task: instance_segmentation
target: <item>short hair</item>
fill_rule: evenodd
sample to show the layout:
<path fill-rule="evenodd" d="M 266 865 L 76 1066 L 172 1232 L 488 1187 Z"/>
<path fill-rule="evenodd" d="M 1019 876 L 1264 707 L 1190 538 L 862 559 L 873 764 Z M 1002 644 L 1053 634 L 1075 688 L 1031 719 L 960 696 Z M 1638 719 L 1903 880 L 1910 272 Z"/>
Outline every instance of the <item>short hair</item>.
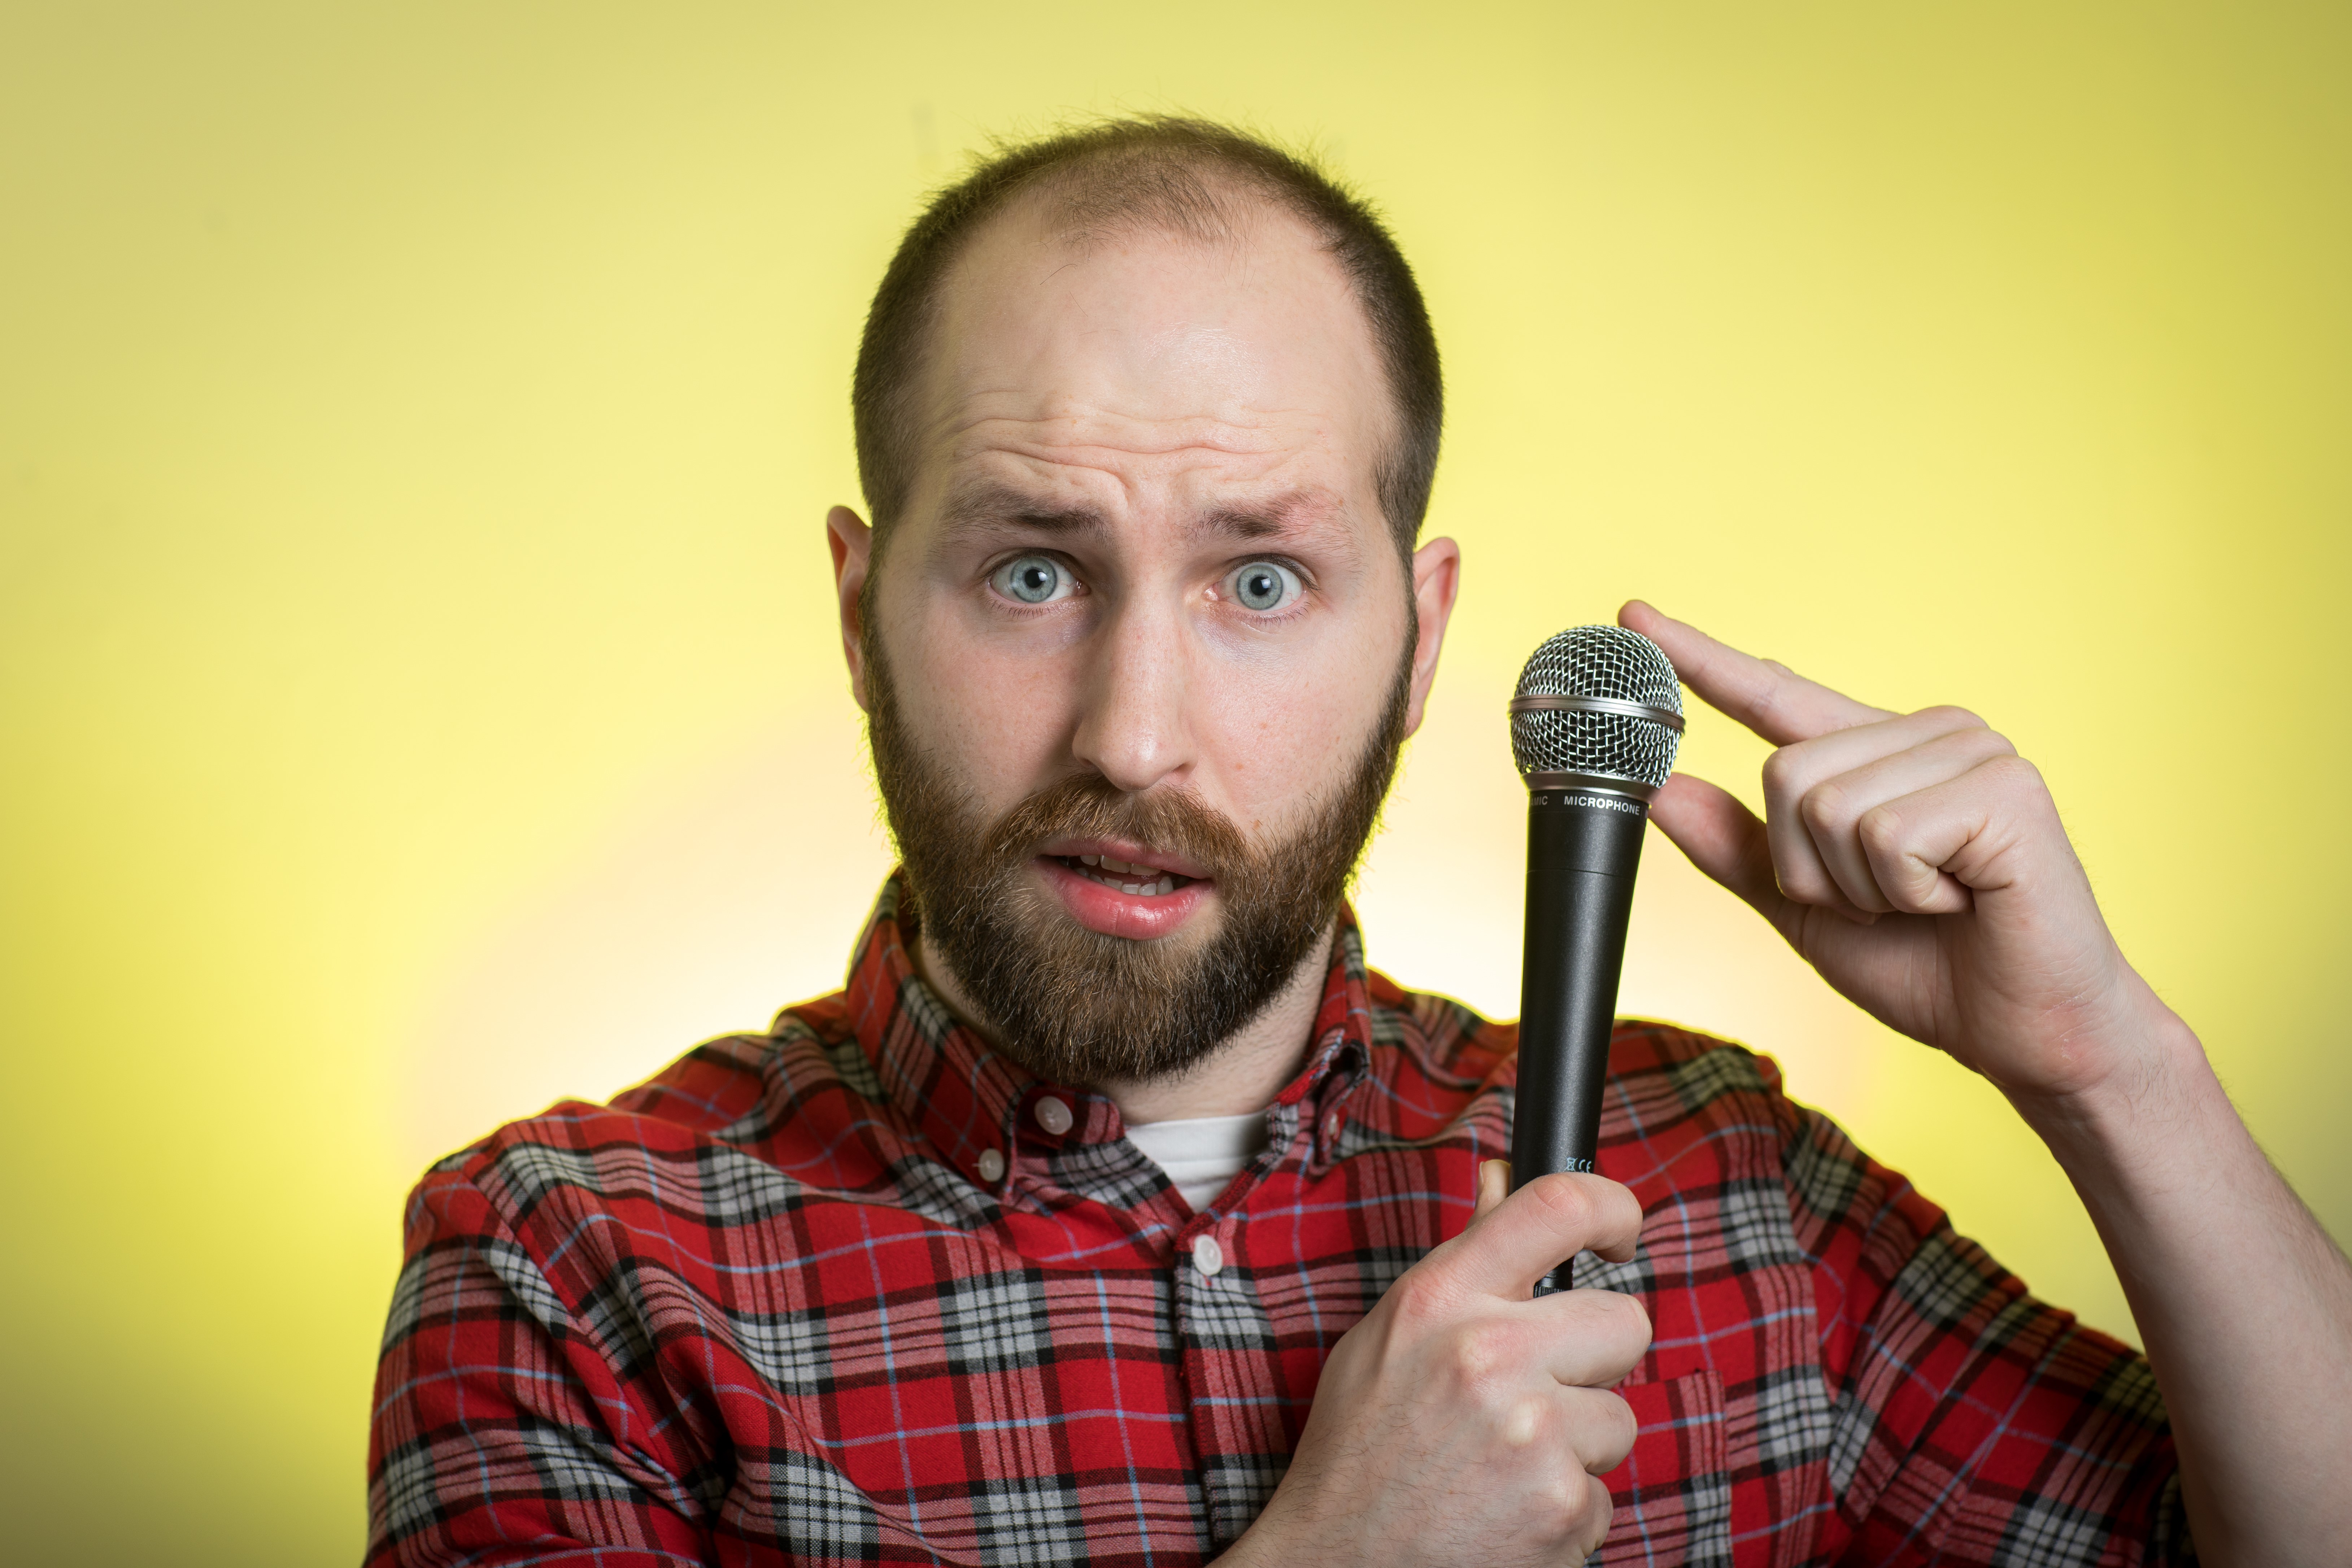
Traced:
<path fill-rule="evenodd" d="M 1443 430 L 1443 384 L 1436 339 L 1412 272 L 1376 210 L 1305 157 L 1230 127 L 1190 116 L 1153 115 L 1113 119 L 1000 148 L 968 174 L 935 195 L 904 235 L 869 308 L 853 382 L 852 406 L 859 473 L 879 542 L 906 506 L 914 479 L 918 431 L 912 401 L 940 283 L 973 235 L 1025 193 L 1045 195 L 1060 231 L 1085 244 L 1137 226 L 1155 227 L 1201 240 L 1223 241 L 1234 234 L 1232 195 L 1236 189 L 1305 221 L 1350 282 L 1372 332 L 1399 416 L 1397 434 L 1377 461 L 1374 488 L 1401 552 L 1410 556 L 1426 512 Z"/>

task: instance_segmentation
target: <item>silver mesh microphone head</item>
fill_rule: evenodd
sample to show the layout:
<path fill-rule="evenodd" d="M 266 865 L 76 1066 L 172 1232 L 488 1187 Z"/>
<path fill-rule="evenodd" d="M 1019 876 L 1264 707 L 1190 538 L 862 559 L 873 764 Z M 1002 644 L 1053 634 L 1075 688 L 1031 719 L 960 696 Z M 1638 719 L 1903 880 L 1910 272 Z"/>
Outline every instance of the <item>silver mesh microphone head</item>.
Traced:
<path fill-rule="evenodd" d="M 1592 789 L 1645 801 L 1667 781 L 1685 727 L 1680 686 L 1670 661 L 1649 637 L 1614 626 L 1594 625 L 1564 630 L 1543 644 L 1524 667 L 1510 708 L 1514 759 L 1530 789 Z"/>

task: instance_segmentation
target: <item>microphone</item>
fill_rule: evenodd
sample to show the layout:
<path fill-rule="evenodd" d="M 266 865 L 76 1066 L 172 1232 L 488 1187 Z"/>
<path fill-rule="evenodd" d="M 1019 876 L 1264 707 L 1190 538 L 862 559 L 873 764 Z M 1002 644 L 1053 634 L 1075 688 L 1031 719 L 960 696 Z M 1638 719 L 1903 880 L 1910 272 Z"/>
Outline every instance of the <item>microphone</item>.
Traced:
<path fill-rule="evenodd" d="M 1647 637 L 1612 625 L 1573 627 L 1546 641 L 1527 662 L 1509 706 L 1514 760 L 1530 793 L 1518 1074 L 1511 1152 L 1513 1188 L 1548 1173 L 1594 1169 L 1601 1101 L 1633 889 L 1651 799 L 1670 775 L 1685 723 L 1679 682 L 1665 654 Z M 1570 1289 L 1573 1258 L 1562 1262 L 1537 1285 L 1538 1296 Z"/>

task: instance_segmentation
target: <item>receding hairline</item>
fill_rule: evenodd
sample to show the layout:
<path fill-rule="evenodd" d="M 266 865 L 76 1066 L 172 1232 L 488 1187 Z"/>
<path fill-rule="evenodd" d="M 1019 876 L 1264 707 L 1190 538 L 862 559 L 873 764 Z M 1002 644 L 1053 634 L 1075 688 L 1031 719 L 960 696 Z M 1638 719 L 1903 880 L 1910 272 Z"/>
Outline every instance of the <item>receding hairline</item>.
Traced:
<path fill-rule="evenodd" d="M 1166 238 L 1206 253 L 1243 254 L 1267 237 L 1266 219 L 1301 237 L 1328 266 L 1331 281 L 1344 292 L 1376 360 L 1381 358 L 1376 323 L 1360 290 L 1338 256 L 1331 234 L 1278 186 L 1250 170 L 1209 164 L 1210 153 L 1199 155 L 1201 208 L 1174 210 L 1153 199 L 1125 195 L 1113 202 L 1092 202 L 1093 191 L 1108 184 L 1108 168 L 1094 168 L 1082 182 L 1079 171 L 1062 167 L 1043 171 L 963 233 L 925 291 L 914 366 L 919 371 L 930 352 L 945 298 L 966 275 L 972 258 L 988 242 L 1027 222 L 1033 238 L 1066 247 L 1083 259 L 1122 241 L 1139 237 Z M 1108 165 L 1116 160 L 1104 153 L 1096 162 Z"/>
<path fill-rule="evenodd" d="M 1308 244 L 1333 262 L 1370 341 L 1392 414 L 1373 475 L 1381 511 L 1408 557 L 1426 513 L 1442 435 L 1444 395 L 1439 353 L 1425 304 L 1410 267 L 1377 209 L 1303 154 L 1250 132 L 1181 115 L 1144 115 L 1066 130 L 1034 142 L 1001 143 L 964 178 L 935 194 L 902 238 L 870 308 L 851 391 L 860 468 L 879 542 L 906 503 L 915 464 L 916 383 L 927 380 L 949 285 L 962 277 L 975 241 L 1026 213 L 1042 232 L 1082 252 L 1127 234 L 1149 229 L 1212 247 L 1249 247 L 1270 210 L 1297 223 Z"/>
<path fill-rule="evenodd" d="M 1127 234 L 1152 231 L 1210 247 L 1244 242 L 1253 220 L 1270 210 L 1290 216 L 1328 249 L 1330 239 L 1290 193 L 1274 180 L 1215 149 L 1142 144 L 1097 149 L 1036 172 L 1009 194 L 1001 208 L 975 226 L 966 244 L 996 222 L 1024 208 L 1043 216 L 1050 233 L 1083 250 Z"/>

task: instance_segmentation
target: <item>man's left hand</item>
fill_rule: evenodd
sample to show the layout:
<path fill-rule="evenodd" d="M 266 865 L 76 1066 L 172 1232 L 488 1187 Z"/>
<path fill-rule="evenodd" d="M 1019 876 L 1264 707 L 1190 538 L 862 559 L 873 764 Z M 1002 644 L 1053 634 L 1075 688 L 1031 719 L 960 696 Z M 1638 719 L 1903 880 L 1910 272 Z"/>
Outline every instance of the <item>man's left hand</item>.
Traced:
<path fill-rule="evenodd" d="M 1696 866 L 1756 908 L 1841 993 L 1900 1032 L 1946 1051 L 2021 1100 L 2063 1101 L 2117 1083 L 2117 1073 L 2149 1065 L 2142 1052 L 2167 1010 L 2118 952 L 2038 770 L 1972 712 L 1947 706 L 1902 714 L 1870 706 L 1726 645 L 1635 600 L 1621 611 L 1620 623 L 1657 641 L 1689 689 L 1778 747 L 1764 763 L 1765 822 L 1720 787 L 1677 773 L 1653 802 L 1652 817 Z"/>

